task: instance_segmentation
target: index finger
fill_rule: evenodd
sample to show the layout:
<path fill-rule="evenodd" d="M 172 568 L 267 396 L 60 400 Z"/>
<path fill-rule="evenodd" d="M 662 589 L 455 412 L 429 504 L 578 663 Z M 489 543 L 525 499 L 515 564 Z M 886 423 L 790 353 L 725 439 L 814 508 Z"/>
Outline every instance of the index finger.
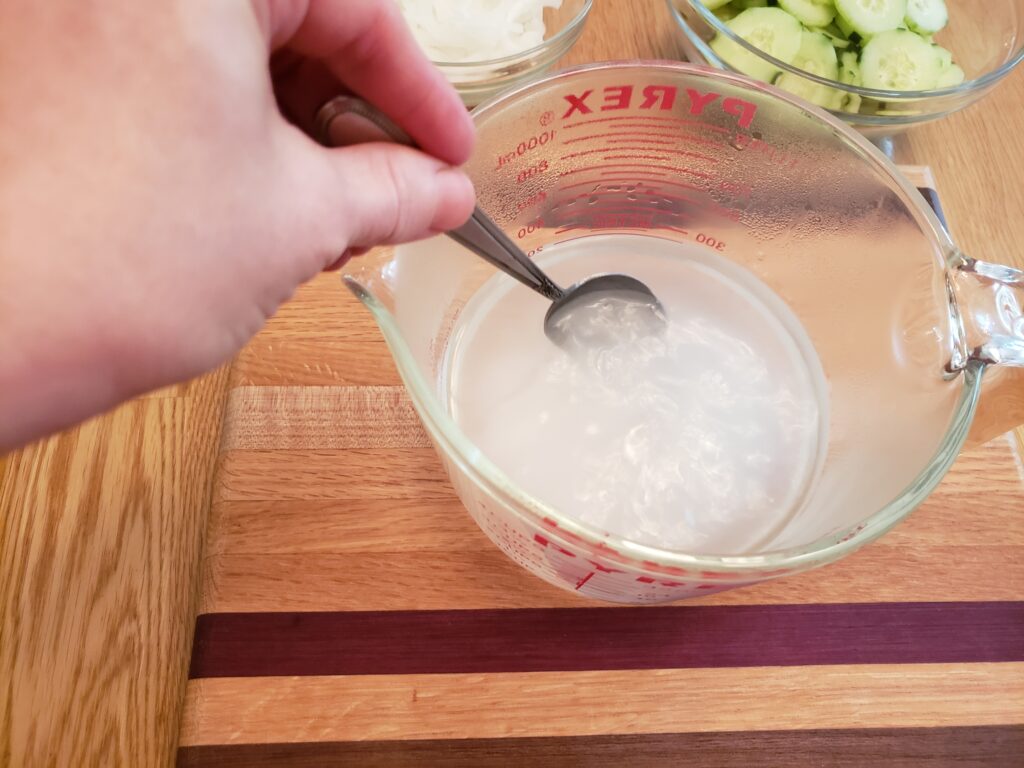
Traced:
<path fill-rule="evenodd" d="M 473 124 L 457 93 L 421 50 L 392 0 L 310 0 L 304 16 L 285 45 L 299 53 L 322 61 L 335 77 L 353 91 L 385 112 L 410 135 L 421 149 L 450 164 L 461 164 L 470 158 L 474 138 Z"/>

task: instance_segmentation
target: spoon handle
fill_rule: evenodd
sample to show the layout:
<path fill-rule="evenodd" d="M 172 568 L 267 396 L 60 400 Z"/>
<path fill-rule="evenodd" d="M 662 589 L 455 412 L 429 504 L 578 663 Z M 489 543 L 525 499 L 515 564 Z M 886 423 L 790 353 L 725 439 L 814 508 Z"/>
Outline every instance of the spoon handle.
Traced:
<path fill-rule="evenodd" d="M 495 266 L 552 301 L 562 298 L 564 291 L 545 274 L 478 205 L 469 220 L 462 226 L 446 233 L 451 238 Z M 316 130 L 320 141 L 328 146 L 346 146 L 356 143 L 385 140 L 413 147 L 414 143 L 404 131 L 373 106 L 358 98 L 343 95 L 333 98 L 321 107 L 316 116 Z"/>

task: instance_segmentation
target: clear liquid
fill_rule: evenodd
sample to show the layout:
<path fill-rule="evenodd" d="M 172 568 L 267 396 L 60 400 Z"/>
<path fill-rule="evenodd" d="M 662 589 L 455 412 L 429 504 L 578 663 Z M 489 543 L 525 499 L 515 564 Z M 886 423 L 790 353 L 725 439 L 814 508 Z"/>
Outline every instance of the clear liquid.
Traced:
<path fill-rule="evenodd" d="M 695 553 L 739 554 L 752 552 L 774 537 L 800 509 L 820 471 L 827 442 L 827 388 L 822 368 L 806 333 L 784 303 L 751 273 L 705 248 L 643 235 L 599 235 L 547 247 L 537 261 L 563 286 L 601 272 L 626 272 L 649 285 L 664 306 L 669 323 L 663 335 L 640 334 L 620 344 L 570 353 L 554 345 L 542 332 L 547 301 L 505 275 L 495 275 L 465 306 L 453 331 L 441 377 L 442 397 L 462 430 L 516 485 L 557 511 L 636 542 Z"/>

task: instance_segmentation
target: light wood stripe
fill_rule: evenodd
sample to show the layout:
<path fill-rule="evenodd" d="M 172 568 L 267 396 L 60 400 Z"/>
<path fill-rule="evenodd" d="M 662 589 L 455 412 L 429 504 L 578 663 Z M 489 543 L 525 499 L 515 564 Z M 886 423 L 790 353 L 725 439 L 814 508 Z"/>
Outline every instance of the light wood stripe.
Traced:
<path fill-rule="evenodd" d="M 1024 721 L 1024 663 L 1001 664 L 807 667 L 508 674 L 258 678 L 223 678 L 190 681 L 180 745 L 448 738 L 486 738 L 679 732 L 1013 724 Z"/>
<path fill-rule="evenodd" d="M 366 307 L 341 285 L 336 274 L 323 274 L 301 287 L 290 302 L 283 305 L 262 331 L 238 354 L 233 370 L 233 386 L 397 386 L 401 384 L 391 356 L 378 328 Z"/>
<path fill-rule="evenodd" d="M 229 500 L 308 499 L 341 499 L 456 498 L 432 447 L 417 448 L 269 451 L 231 451 L 223 455 L 216 498 Z"/>
<path fill-rule="evenodd" d="M 477 528 L 455 496 L 435 499 L 393 499 L 384 504 L 364 499 L 334 500 L 294 500 L 220 501 L 215 504 L 207 552 L 211 554 L 226 552 L 234 554 L 373 553 L 441 550 L 454 553 L 474 550 L 480 542 L 468 534 Z M 997 543 L 1003 546 L 1024 547 L 1024 524 L 1020 524 L 1021 511 L 1013 496 L 1006 497 L 1008 503 L 979 512 L 968 495 L 954 505 L 951 493 L 928 502 L 906 521 L 885 536 L 884 543 L 913 549 L 922 545 L 947 545 L 950 532 L 955 530 L 960 545 L 982 547 Z"/>
<path fill-rule="evenodd" d="M 277 501 L 306 499 L 345 500 L 366 495 L 378 497 L 377 485 L 394 486 L 396 478 L 411 475 L 432 477 L 436 484 L 449 488 L 439 460 L 429 443 L 391 447 L 373 446 L 380 438 L 372 433 L 368 424 L 359 424 L 350 430 L 339 422 L 337 429 L 342 439 L 353 443 L 360 439 L 367 442 L 346 449 L 306 448 L 287 450 L 229 450 L 224 454 L 222 475 L 219 479 L 218 499 L 243 501 Z M 962 510 L 973 509 L 981 516 L 991 515 L 993 506 L 1024 509 L 1024 489 L 1011 445 L 1004 437 L 964 453 L 929 500 L 929 504 L 940 502 Z M 420 437 L 397 437 L 403 428 L 412 430 L 415 416 L 383 414 L 388 419 L 376 422 L 378 431 L 392 435 L 396 442 L 419 443 Z M 353 484 L 339 475 L 347 464 L 360 471 L 359 483 Z M 310 414 L 306 418 L 328 432 L 330 417 Z M 302 439 L 278 433 L 266 439 L 269 443 Z M 977 485 L 979 476 L 984 478 L 984 505 Z M 257 418 L 269 424 L 276 418 L 272 413 Z M 243 439 L 257 442 L 263 439 L 254 435 Z M 454 491 L 449 490 L 444 496 L 453 496 Z M 281 418 L 291 418 L 286 412 Z M 396 497 L 407 495 L 399 491 Z"/>
<path fill-rule="evenodd" d="M 452 554 L 435 550 L 409 550 L 383 554 L 216 555 L 209 559 L 201 611 L 205 612 L 267 611 L 406 610 L 549 607 L 599 605 L 541 581 L 509 560 L 478 533 L 472 533 L 479 542 L 479 549 Z M 882 541 L 835 564 L 800 575 L 717 594 L 699 601 L 705 604 L 762 604 L 846 602 L 1016 600 L 1024 593 L 1024 550 L 1019 547 L 960 547 L 953 545 L 929 547 L 910 552 Z"/>
<path fill-rule="evenodd" d="M 260 501 L 219 501 L 213 505 L 209 535 L 206 547 L 207 554 L 260 554 L 264 555 L 325 553 L 454 552 L 475 549 L 481 542 L 471 533 L 478 532 L 476 527 L 458 500 L 453 496 L 444 498 L 389 499 L 384 503 L 372 499 Z"/>
<path fill-rule="evenodd" d="M 582 605 L 581 599 L 543 583 L 509 561 L 479 531 L 442 476 L 432 448 L 363 451 L 233 451 L 224 456 L 218 500 L 213 509 L 202 611 L 384 610 Z M 963 455 L 937 492 L 905 521 L 875 544 L 823 570 L 707 598 L 716 603 L 749 603 L 968 600 L 1014 600 L 1024 593 L 1024 493 L 1012 444 L 1005 437 Z M 977 492 L 977 477 L 986 477 L 985 493 Z"/>
<path fill-rule="evenodd" d="M 382 339 L 357 346 L 349 343 L 346 337 L 287 337 L 274 339 L 262 334 L 253 340 L 240 352 L 232 372 L 235 386 L 324 386 L 345 385 L 395 386 L 401 383 L 390 354 Z"/>
<path fill-rule="evenodd" d="M 363 386 L 359 387 L 241 387 L 231 391 L 226 408 L 221 450 L 231 450 L 393 448 L 430 447 L 430 442 L 404 389 L 397 386 Z"/>

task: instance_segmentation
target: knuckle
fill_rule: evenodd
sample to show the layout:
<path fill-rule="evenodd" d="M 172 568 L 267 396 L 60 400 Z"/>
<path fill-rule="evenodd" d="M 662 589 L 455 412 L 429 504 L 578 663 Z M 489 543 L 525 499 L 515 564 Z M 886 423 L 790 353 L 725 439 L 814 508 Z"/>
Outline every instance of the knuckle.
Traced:
<path fill-rule="evenodd" d="M 392 153 L 385 153 L 382 163 L 382 171 L 380 175 L 383 181 L 383 188 L 382 193 L 384 197 L 381 208 L 381 227 L 382 239 L 389 242 L 398 239 L 404 231 L 408 216 L 406 201 L 409 199 L 410 189 L 406 176 L 401 170 L 398 158 Z"/>

